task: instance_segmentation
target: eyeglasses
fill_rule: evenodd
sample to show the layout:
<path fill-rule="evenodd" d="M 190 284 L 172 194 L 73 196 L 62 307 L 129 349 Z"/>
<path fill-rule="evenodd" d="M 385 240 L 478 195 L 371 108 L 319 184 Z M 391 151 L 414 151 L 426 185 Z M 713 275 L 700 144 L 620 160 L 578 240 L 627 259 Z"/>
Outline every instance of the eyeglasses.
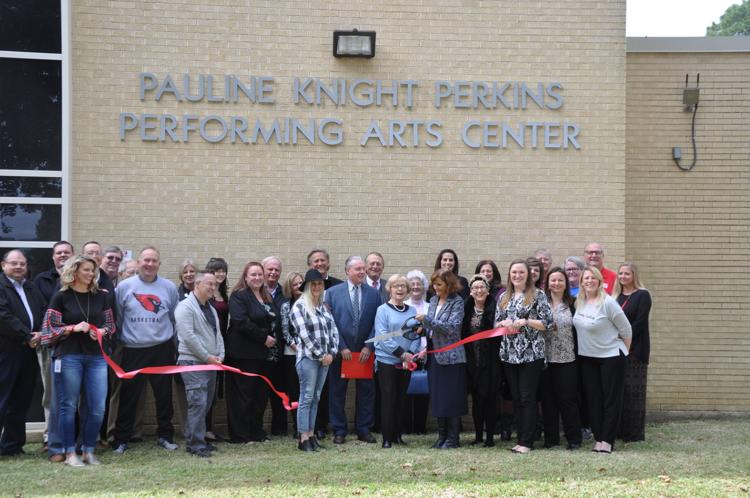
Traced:
<path fill-rule="evenodd" d="M 122 261 L 122 257 L 120 257 L 116 255 L 110 255 L 106 256 L 106 259 L 110 261 L 115 261 L 119 262 Z"/>
<path fill-rule="evenodd" d="M 590 251 L 585 251 L 585 254 L 588 255 L 602 255 L 603 253 L 603 251 L 599 250 L 588 250 Z"/>
<path fill-rule="evenodd" d="M 578 273 L 581 271 L 580 269 L 576 267 L 577 268 L 573 268 L 565 269 L 566 274 L 567 273 Z"/>
<path fill-rule="evenodd" d="M 396 289 L 399 288 L 407 288 L 407 285 L 403 284 L 395 284 L 390 287 Z"/>

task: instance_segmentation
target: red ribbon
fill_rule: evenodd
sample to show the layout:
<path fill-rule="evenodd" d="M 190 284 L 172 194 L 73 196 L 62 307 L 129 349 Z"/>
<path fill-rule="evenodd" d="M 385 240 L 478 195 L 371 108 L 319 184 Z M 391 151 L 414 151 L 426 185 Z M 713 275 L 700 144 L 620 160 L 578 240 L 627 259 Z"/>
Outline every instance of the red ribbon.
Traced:
<path fill-rule="evenodd" d="M 431 354 L 444 352 L 465 344 L 495 337 L 518 334 L 521 330 L 504 327 L 498 327 L 496 328 L 482 331 L 443 347 L 433 350 L 424 350 L 415 355 L 415 357 L 420 358 L 424 357 L 427 354 Z M 407 367 L 411 372 L 417 368 L 417 364 L 412 361 L 407 364 Z"/>
<path fill-rule="evenodd" d="M 104 350 L 102 341 L 103 337 L 101 330 L 91 324 L 89 328 L 96 333 L 101 352 L 105 360 L 119 378 L 124 379 L 131 379 L 139 374 L 156 374 L 165 375 L 185 372 L 206 371 L 226 371 L 250 377 L 257 377 L 263 380 L 276 395 L 280 398 L 285 409 L 290 411 L 298 408 L 298 401 L 290 402 L 289 398 L 287 394 L 276 389 L 271 381 L 266 377 L 260 374 L 245 372 L 237 368 L 225 365 L 216 365 L 210 364 L 202 365 L 162 366 L 148 367 L 126 372 L 109 357 Z"/>

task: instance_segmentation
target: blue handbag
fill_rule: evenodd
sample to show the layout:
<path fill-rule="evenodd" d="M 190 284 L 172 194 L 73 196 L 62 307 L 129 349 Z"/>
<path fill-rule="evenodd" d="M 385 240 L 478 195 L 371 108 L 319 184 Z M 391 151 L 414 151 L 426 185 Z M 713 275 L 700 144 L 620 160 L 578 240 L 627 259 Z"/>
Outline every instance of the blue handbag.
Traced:
<path fill-rule="evenodd" d="M 419 369 L 412 372 L 411 373 L 410 381 L 407 390 L 408 395 L 429 395 L 428 372 L 424 369 Z"/>

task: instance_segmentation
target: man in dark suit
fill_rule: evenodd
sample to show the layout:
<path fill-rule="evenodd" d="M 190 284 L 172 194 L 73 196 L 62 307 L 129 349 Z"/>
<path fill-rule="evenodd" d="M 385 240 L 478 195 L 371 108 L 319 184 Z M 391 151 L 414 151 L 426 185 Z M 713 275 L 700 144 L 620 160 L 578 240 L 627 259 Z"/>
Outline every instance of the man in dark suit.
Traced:
<path fill-rule="evenodd" d="M 328 289 L 325 294 L 325 302 L 330 308 L 339 332 L 339 348 L 340 354 L 331 365 L 329 372 L 329 405 L 331 422 L 335 435 L 333 440 L 335 444 L 344 444 L 347 431 L 347 422 L 345 412 L 345 405 L 348 380 L 341 378 L 341 361 L 352 359 L 352 352 L 360 352 L 360 362 L 366 362 L 373 352 L 364 342 L 373 336 L 376 310 L 383 303 L 379 292 L 365 284 L 365 262 L 360 256 L 349 256 L 345 265 L 347 280 L 343 283 Z M 357 386 L 355 425 L 359 440 L 371 443 L 377 442 L 369 431 L 373 423 L 374 403 L 374 382 L 370 379 L 356 379 Z"/>
<path fill-rule="evenodd" d="M 314 249 L 308 253 L 307 260 L 308 268 L 317 270 L 324 276 L 324 286 L 326 290 L 342 282 L 341 280 L 329 275 L 328 272 L 330 268 L 330 258 L 328 252 L 323 249 Z"/>
<path fill-rule="evenodd" d="M 31 401 L 39 368 L 35 351 L 40 342 L 40 331 L 46 306 L 44 299 L 32 282 L 26 279 L 27 269 L 27 259 L 20 250 L 13 249 L 7 252 L 2 259 L 2 275 L 0 275 L 0 433 L 0 454 L 9 456 L 22 454 L 26 438 L 25 417 Z"/>
<path fill-rule="evenodd" d="M 266 256 L 261 262 L 264 270 L 264 277 L 266 289 L 271 296 L 277 308 L 280 309 L 282 304 L 288 299 L 284 297 L 282 287 L 279 283 L 282 273 L 282 262 L 278 256 Z M 288 415 L 279 397 L 270 395 L 269 400 L 272 409 L 271 426 L 271 435 L 287 435 L 288 429 L 287 419 Z M 268 375 L 275 386 L 284 386 L 286 382 L 284 363 L 281 361 L 271 363 L 269 370 Z"/>
<path fill-rule="evenodd" d="M 389 299 L 389 296 L 386 290 L 386 280 L 381 278 L 382 273 L 384 269 L 384 257 L 378 252 L 371 252 L 365 257 L 366 273 L 366 284 L 379 292 L 381 296 L 381 300 L 386 303 Z"/>

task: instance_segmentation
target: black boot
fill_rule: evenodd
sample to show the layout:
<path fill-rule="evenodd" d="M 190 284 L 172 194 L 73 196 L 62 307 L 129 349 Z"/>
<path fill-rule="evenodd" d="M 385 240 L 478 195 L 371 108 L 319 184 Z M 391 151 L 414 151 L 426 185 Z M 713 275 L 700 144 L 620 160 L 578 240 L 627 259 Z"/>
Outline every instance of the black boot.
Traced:
<path fill-rule="evenodd" d="M 447 434 L 447 417 L 437 417 L 438 429 L 438 437 L 437 441 L 433 444 L 431 448 L 440 449 L 444 444 L 446 440 Z"/>
<path fill-rule="evenodd" d="M 460 445 L 459 441 L 460 423 L 460 417 L 448 417 L 447 420 L 447 433 L 446 438 L 444 443 L 439 449 L 449 449 L 458 448 Z"/>

